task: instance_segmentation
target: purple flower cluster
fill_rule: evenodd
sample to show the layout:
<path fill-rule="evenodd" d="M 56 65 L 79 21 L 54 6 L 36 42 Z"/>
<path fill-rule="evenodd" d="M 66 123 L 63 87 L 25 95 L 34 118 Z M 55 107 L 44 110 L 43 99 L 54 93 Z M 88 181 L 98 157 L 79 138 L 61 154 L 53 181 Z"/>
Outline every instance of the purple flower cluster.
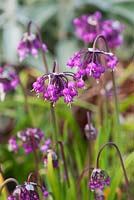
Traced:
<path fill-rule="evenodd" d="M 42 43 L 41 42 L 35 34 L 29 33 L 25 32 L 27 33 L 24 33 L 24 34 L 18 45 L 17 49 L 19 54 L 20 60 L 21 61 L 26 58 L 29 54 L 32 54 L 35 58 L 38 54 L 38 50 L 41 49 L 45 52 L 47 51 L 47 47 L 46 44 Z"/>
<path fill-rule="evenodd" d="M 92 191 L 96 190 L 97 189 L 103 190 L 105 185 L 109 186 L 110 184 L 110 178 L 104 170 L 98 169 L 95 168 L 92 172 L 91 175 L 91 177 L 88 183 L 89 186 Z"/>
<path fill-rule="evenodd" d="M 77 88 L 81 88 L 84 86 L 84 82 L 82 79 L 76 80 L 75 76 L 74 78 L 74 73 L 70 72 L 56 73 L 55 71 L 54 73 L 50 73 L 43 76 L 37 78 L 36 82 L 33 83 L 33 90 L 36 92 L 37 96 L 41 96 L 39 95 L 41 94 L 43 98 L 52 102 L 53 103 L 55 103 L 60 97 L 64 97 L 64 102 L 68 104 L 72 102 L 74 97 L 77 96 L 78 92 L 77 93 Z M 73 79 L 71 82 L 68 78 L 68 77 L 72 77 Z"/>
<path fill-rule="evenodd" d="M 90 15 L 88 14 L 83 15 L 79 18 L 75 18 L 73 22 L 74 25 L 76 29 L 76 35 L 86 43 L 94 42 L 93 41 L 97 35 L 101 34 L 101 35 L 105 36 L 109 46 L 113 48 L 122 44 L 123 43 L 122 32 L 124 29 L 124 25 L 123 25 L 118 21 L 110 20 L 106 20 L 102 21 L 102 17 L 101 13 L 97 11 L 96 13 Z"/>
<path fill-rule="evenodd" d="M 100 26 L 100 22 L 101 18 L 102 17 L 100 12 L 96 11 L 98 12 L 93 13 L 95 14 L 89 15 L 83 15 L 79 18 L 75 18 L 73 21 L 73 23 L 76 29 L 76 35 L 80 38 L 86 43 L 92 42 L 95 38 L 97 36 L 97 32 L 99 27 L 97 26 Z"/>
<path fill-rule="evenodd" d="M 68 60 L 67 65 L 72 68 L 77 66 L 78 70 L 75 75 L 76 78 L 81 78 L 86 75 L 92 75 L 95 79 L 99 79 L 102 73 L 103 74 L 105 72 L 105 68 L 110 69 L 114 69 L 118 62 L 118 60 L 114 55 L 114 54 L 110 52 L 106 52 L 101 50 L 93 50 L 93 48 L 87 48 L 89 49 L 84 49 L 75 53 L 72 57 Z M 105 60 L 106 66 L 104 67 L 101 62 L 101 56 L 103 56 Z"/>
<path fill-rule="evenodd" d="M 23 131 L 18 132 L 17 136 L 22 140 L 22 145 L 26 154 L 28 154 L 34 151 L 34 150 L 39 148 L 39 144 L 41 141 L 44 135 L 44 132 L 41 130 L 37 128 L 28 128 Z"/>
<path fill-rule="evenodd" d="M 16 88 L 19 83 L 19 78 L 18 76 L 12 67 L 4 66 L 6 67 L 0 67 L 0 100 L 3 101 L 4 101 L 6 92 L 12 90 Z"/>
<path fill-rule="evenodd" d="M 37 185 L 36 183 L 32 182 L 26 182 L 22 185 L 16 186 L 16 188 L 12 194 L 8 197 L 8 200 L 25 200 L 23 199 L 28 200 L 40 200 L 40 199 L 38 192 L 38 188 L 37 188 L 38 186 L 41 190 L 43 194 L 44 198 L 48 197 L 49 193 L 44 186 Z"/>

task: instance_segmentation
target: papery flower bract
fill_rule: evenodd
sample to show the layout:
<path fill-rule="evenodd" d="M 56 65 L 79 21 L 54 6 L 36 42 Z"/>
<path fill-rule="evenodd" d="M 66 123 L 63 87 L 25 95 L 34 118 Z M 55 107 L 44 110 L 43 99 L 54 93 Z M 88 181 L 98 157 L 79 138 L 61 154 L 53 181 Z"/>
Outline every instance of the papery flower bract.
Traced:
<path fill-rule="evenodd" d="M 14 69 L 10 66 L 2 66 L 4 67 L 0 67 L 0 101 L 4 101 L 6 92 L 10 91 L 14 89 L 18 86 L 19 82 L 19 78 Z"/>
<path fill-rule="evenodd" d="M 13 192 L 8 198 L 8 200 L 19 200 L 17 199 L 22 200 L 40 200 L 39 194 L 38 192 L 38 188 L 40 188 L 43 194 L 44 198 L 48 197 L 49 193 L 44 186 L 41 186 L 33 182 L 26 182 L 22 185 L 20 185 L 16 186 L 16 188 Z"/>
<path fill-rule="evenodd" d="M 33 83 L 33 89 L 39 97 L 41 93 L 42 97 L 43 98 L 52 102 L 53 103 L 55 103 L 60 97 L 64 97 L 64 102 L 68 104 L 72 102 L 75 96 L 77 96 L 78 92 L 77 93 L 77 88 L 81 88 L 84 86 L 84 82 L 81 78 L 81 80 L 77 80 L 72 72 L 66 72 L 60 73 L 52 72 L 54 73 L 50 73 L 37 78 L 36 82 Z M 71 82 L 68 77 L 72 77 L 73 80 Z"/>
<path fill-rule="evenodd" d="M 74 27 L 75 25 L 76 30 L 75 32 L 78 37 L 82 39 L 85 43 L 88 43 L 93 41 L 97 35 L 98 29 L 100 27 L 101 13 L 98 11 L 93 14 L 89 15 L 87 14 L 83 15 L 79 18 L 75 18 L 73 21 Z"/>
<path fill-rule="evenodd" d="M 37 128 L 28 128 L 22 131 L 18 132 L 17 136 L 22 140 L 22 145 L 26 154 L 28 154 L 39 148 L 39 144 L 41 141 L 44 135 L 44 131 L 41 130 Z"/>
<path fill-rule="evenodd" d="M 89 186 L 92 191 L 96 190 L 97 189 L 103 190 L 106 184 L 108 187 L 110 184 L 110 178 L 105 171 L 101 169 L 96 169 L 96 168 L 92 171 L 91 176 L 91 177 L 88 183 Z"/>
<path fill-rule="evenodd" d="M 44 166 L 47 167 L 48 165 L 48 153 L 51 153 L 52 159 L 52 164 L 54 168 L 58 168 L 58 157 L 56 153 L 55 154 L 54 150 L 50 149 L 48 149 L 46 154 L 44 158 L 44 162 L 43 160 L 44 164 Z"/>
<path fill-rule="evenodd" d="M 41 49 L 45 52 L 47 51 L 47 47 L 46 44 L 42 43 L 41 42 L 36 35 L 32 33 L 27 33 L 28 32 L 24 33 L 24 34 L 18 45 L 17 49 L 19 54 L 20 60 L 21 61 L 30 54 L 34 56 L 35 58 L 38 54 L 38 50 Z"/>
<path fill-rule="evenodd" d="M 81 78 L 86 75 L 92 75 L 95 79 L 99 79 L 101 75 L 102 74 L 104 73 L 106 68 L 109 69 L 109 68 L 113 70 L 116 66 L 118 62 L 118 60 L 114 54 L 110 52 L 106 52 L 98 49 L 94 50 L 93 48 L 87 48 L 89 49 L 84 49 L 75 53 L 72 57 L 68 60 L 67 65 L 68 66 L 72 68 L 75 67 L 78 69 L 75 75 L 76 78 Z M 106 64 L 106 66 L 104 67 L 101 62 L 101 57 L 99 56 L 103 56 L 105 60 Z"/>
<path fill-rule="evenodd" d="M 9 141 L 9 150 L 17 152 L 19 148 L 19 147 L 16 140 L 15 136 L 14 136 L 10 138 Z"/>

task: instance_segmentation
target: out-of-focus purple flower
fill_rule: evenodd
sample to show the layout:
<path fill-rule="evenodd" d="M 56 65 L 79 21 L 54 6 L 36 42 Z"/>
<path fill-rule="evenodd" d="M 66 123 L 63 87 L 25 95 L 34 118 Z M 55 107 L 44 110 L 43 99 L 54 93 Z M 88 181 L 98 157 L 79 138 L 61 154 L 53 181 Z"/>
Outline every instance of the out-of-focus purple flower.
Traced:
<path fill-rule="evenodd" d="M 117 64 L 118 62 L 118 60 L 114 54 L 110 52 L 106 52 L 101 50 L 95 49 L 97 50 L 93 50 L 93 48 L 87 48 L 89 49 L 84 49 L 75 53 L 72 57 L 68 60 L 67 65 L 68 66 L 72 68 L 75 67 L 79 68 L 78 69 L 75 75 L 76 78 L 81 78 L 86 75 L 92 75 L 95 79 L 99 79 L 102 73 L 103 74 L 105 72 L 105 68 L 106 68 L 109 69 L 109 68 L 113 70 Z M 102 65 L 101 60 L 101 56 L 103 56 L 106 62 L 106 63 L 105 67 Z"/>
<path fill-rule="evenodd" d="M 40 150 L 43 152 L 48 152 L 46 151 L 50 148 L 50 144 L 52 143 L 52 141 L 49 137 L 48 140 L 47 138 L 45 142 L 40 148 Z"/>
<path fill-rule="evenodd" d="M 44 131 L 41 130 L 37 128 L 28 128 L 23 131 L 18 132 L 17 136 L 22 140 L 22 145 L 26 154 L 28 154 L 34 151 L 34 150 L 39 148 L 39 144 L 41 141 L 44 135 Z"/>
<path fill-rule="evenodd" d="M 52 163 L 54 168 L 58 168 L 58 157 L 56 153 L 53 151 L 55 150 L 49 149 L 48 148 L 47 153 L 44 158 L 44 166 L 47 167 L 48 165 L 48 153 L 51 153 L 52 157 Z"/>
<path fill-rule="evenodd" d="M 98 130 L 94 127 L 92 123 L 88 124 L 86 124 L 85 127 L 85 134 L 88 140 L 95 140 L 96 139 L 98 134 Z"/>
<path fill-rule="evenodd" d="M 29 54 L 33 55 L 35 58 L 38 54 L 38 50 L 41 49 L 45 52 L 47 51 L 47 47 L 46 44 L 40 42 L 40 41 L 36 35 L 31 33 L 27 33 L 28 32 L 24 33 L 24 34 L 18 45 L 17 49 L 19 54 L 20 60 L 21 61 L 26 58 Z"/>
<path fill-rule="evenodd" d="M 108 43 L 109 47 L 113 48 L 118 46 L 122 44 L 123 42 L 123 40 L 122 33 L 124 29 L 124 25 L 119 22 L 120 21 L 114 20 L 102 20 L 102 14 L 98 11 L 90 15 L 88 14 L 83 15 L 79 18 L 75 18 L 73 21 L 73 23 L 75 27 L 76 31 L 75 29 L 76 36 L 84 41 L 84 43 L 88 43 L 93 42 L 97 35 L 101 34 L 104 35 Z"/>
<path fill-rule="evenodd" d="M 102 22 L 101 26 L 101 30 L 100 34 L 104 35 L 104 36 L 106 39 L 108 43 L 108 46 L 112 48 L 113 48 L 122 44 L 123 43 L 123 39 L 122 32 L 124 29 L 124 25 L 119 22 L 120 21 L 110 20 L 106 20 Z"/>
<path fill-rule="evenodd" d="M 92 191 L 96 190 L 97 189 L 103 190 L 106 184 L 108 187 L 110 184 L 110 178 L 105 171 L 101 169 L 96 169 L 96 168 L 92 171 L 91 176 L 91 177 L 88 183 L 89 186 Z"/>
<path fill-rule="evenodd" d="M 84 81 L 81 79 L 79 79 L 79 80 L 75 78 L 74 73 L 70 72 L 66 72 L 60 73 L 52 72 L 54 73 L 50 73 L 37 78 L 36 82 L 33 83 L 33 90 L 36 92 L 37 96 L 41 96 L 39 95 L 41 94 L 43 98 L 52 102 L 53 103 L 55 103 L 60 97 L 64 97 L 64 102 L 68 104 L 70 104 L 73 100 L 76 95 L 77 97 L 78 91 L 77 93 L 77 88 L 82 88 L 84 85 Z M 71 82 L 69 79 L 69 77 L 73 79 Z"/>
<path fill-rule="evenodd" d="M 40 200 L 39 194 L 38 192 L 38 188 L 40 188 L 43 194 L 43 195 L 45 198 L 48 197 L 49 193 L 44 186 L 41 186 L 33 182 L 26 182 L 22 185 L 20 185 L 16 186 L 16 188 L 13 192 L 8 198 L 8 200 L 25 200 L 23 199 L 28 200 Z"/>
<path fill-rule="evenodd" d="M 14 136 L 10 138 L 9 141 L 9 150 L 17 152 L 19 148 L 15 137 Z"/>
<path fill-rule="evenodd" d="M 18 86 L 19 82 L 19 78 L 15 71 L 12 67 L 4 66 L 5 67 L 0 67 L 0 101 L 4 101 L 6 92 L 14 89 Z"/>
<path fill-rule="evenodd" d="M 102 18 L 100 11 L 99 13 L 98 11 L 93 14 L 89 15 L 87 14 L 83 15 L 79 18 L 75 18 L 73 21 L 73 23 L 76 29 L 75 34 L 76 32 L 76 35 L 86 43 L 92 42 L 94 40 L 98 33 L 98 29 L 100 29 L 100 24 L 101 16 Z"/>

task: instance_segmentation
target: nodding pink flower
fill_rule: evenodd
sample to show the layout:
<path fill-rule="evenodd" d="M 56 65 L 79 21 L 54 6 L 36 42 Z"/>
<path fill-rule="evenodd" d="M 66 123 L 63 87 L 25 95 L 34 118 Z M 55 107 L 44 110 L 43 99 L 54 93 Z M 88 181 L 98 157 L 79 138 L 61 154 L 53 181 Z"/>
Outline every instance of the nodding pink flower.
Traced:
<path fill-rule="evenodd" d="M 101 16 L 102 18 L 100 11 L 99 13 L 98 11 L 93 14 L 89 15 L 87 14 L 83 15 L 79 18 L 75 18 L 73 21 L 74 27 L 75 25 L 76 30 L 75 32 L 78 37 L 84 41 L 84 43 L 88 43 L 93 42 L 93 41 L 96 37 L 98 33 L 98 29 L 100 29 L 100 24 Z"/>
<path fill-rule="evenodd" d="M 105 171 L 101 169 L 95 169 L 97 168 L 93 169 L 92 174 L 91 172 L 91 177 L 88 183 L 89 186 L 92 191 L 96 190 L 97 189 L 103 190 L 106 184 L 108 187 L 110 184 L 110 178 Z"/>
<path fill-rule="evenodd" d="M 42 139 L 44 135 L 44 131 L 41 130 L 37 128 L 28 128 L 22 131 L 18 132 L 17 136 L 22 140 L 22 145 L 26 154 L 28 154 L 39 148 L 39 145 L 42 140 Z"/>
<path fill-rule="evenodd" d="M 88 43 L 93 42 L 97 35 L 102 34 L 100 35 L 104 35 L 108 43 L 109 47 L 113 48 L 118 46 L 122 44 L 123 42 L 123 40 L 122 33 L 124 29 L 124 25 L 119 22 L 120 21 L 114 20 L 102 20 L 102 15 L 99 11 L 96 12 L 92 14 L 87 14 L 83 15 L 79 18 L 75 18 L 73 21 L 76 31 L 75 32 L 77 37 L 83 40 L 85 42 L 83 43 Z"/>
<path fill-rule="evenodd" d="M 76 79 L 76 78 L 72 72 L 66 72 L 60 73 L 52 72 L 54 73 L 50 73 L 37 78 L 36 82 L 33 83 L 33 90 L 36 92 L 37 96 L 41 96 L 40 95 L 46 100 L 48 100 L 54 103 L 61 97 L 64 97 L 64 102 L 68 104 L 70 104 L 73 100 L 76 95 L 77 97 L 78 92 L 77 91 L 78 88 L 82 88 L 84 85 L 84 81 L 81 79 Z M 72 78 L 72 81 L 69 80 L 69 78 Z"/>
<path fill-rule="evenodd" d="M 36 35 L 32 33 L 27 33 L 28 32 L 24 33 L 24 34 L 18 45 L 17 49 L 19 54 L 20 60 L 21 62 L 24 59 L 30 54 L 35 57 L 39 56 L 38 55 L 38 50 L 41 49 L 45 52 L 47 51 L 47 47 L 46 44 L 42 43 L 41 42 Z"/>
<path fill-rule="evenodd" d="M 118 62 L 118 60 L 114 54 L 110 52 L 106 52 L 98 49 L 94 50 L 93 48 L 87 48 L 89 49 L 84 49 L 75 53 L 72 57 L 68 60 L 67 65 L 68 66 L 72 68 L 75 67 L 77 67 L 77 72 L 75 73 L 75 77 L 78 78 L 82 78 L 86 75 L 91 76 L 96 79 L 99 79 L 102 73 L 103 74 L 105 71 L 105 69 L 109 69 L 113 70 L 116 66 Z M 101 60 L 101 56 L 103 56 L 105 60 L 105 66 L 102 65 Z"/>
<path fill-rule="evenodd" d="M 4 65 L 6 66 L 0 67 L 0 101 L 4 101 L 6 93 L 6 92 L 10 91 L 14 89 L 18 86 L 19 82 L 19 78 L 14 69 L 12 68 L 14 67 L 8 66 Z"/>
<path fill-rule="evenodd" d="M 38 192 L 38 188 L 40 188 L 44 197 L 44 198 L 48 197 L 49 193 L 44 186 L 41 186 L 34 182 L 26 182 L 22 185 L 20 185 L 16 186 L 16 188 L 13 192 L 8 198 L 7 200 L 25 200 L 23 199 L 28 200 L 40 200 L 39 194 Z"/>

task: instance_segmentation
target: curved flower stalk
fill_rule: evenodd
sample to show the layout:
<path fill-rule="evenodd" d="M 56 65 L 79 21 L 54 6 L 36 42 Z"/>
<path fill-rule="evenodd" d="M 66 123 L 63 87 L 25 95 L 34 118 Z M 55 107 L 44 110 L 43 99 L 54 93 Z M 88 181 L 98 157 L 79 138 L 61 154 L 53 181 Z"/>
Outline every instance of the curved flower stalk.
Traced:
<path fill-rule="evenodd" d="M 114 20 L 109 20 L 107 19 L 103 21 L 101 12 L 97 11 L 95 13 L 91 14 L 85 14 L 80 17 L 81 18 L 76 18 L 73 20 L 73 24 L 74 24 L 76 30 L 75 31 L 77 37 L 83 40 L 83 42 L 87 44 L 91 42 L 96 38 L 98 34 L 104 35 L 106 39 L 110 48 L 114 48 L 122 44 L 123 42 L 123 40 L 122 33 L 124 29 L 124 25 L 119 22 L 120 21 Z"/>
<path fill-rule="evenodd" d="M 118 62 L 118 60 L 114 54 L 108 51 L 110 50 L 106 49 L 106 51 L 98 49 L 97 48 L 96 46 L 99 38 L 103 38 L 106 41 L 105 37 L 102 35 L 98 35 L 95 39 L 93 44 L 93 48 L 83 49 L 77 52 L 68 60 L 67 65 L 68 66 L 72 68 L 75 67 L 78 69 L 74 76 L 77 78 L 83 78 L 83 76 L 88 75 L 86 76 L 91 76 L 96 79 L 99 79 L 106 69 L 109 70 L 114 70 Z M 105 61 L 105 65 L 104 67 L 102 63 L 101 60 L 102 55 Z"/>
<path fill-rule="evenodd" d="M 76 79 L 73 72 L 64 72 L 60 73 L 55 71 L 55 70 L 57 67 L 57 62 L 54 62 L 54 66 L 53 71 L 52 73 L 49 73 L 37 78 L 36 82 L 33 83 L 33 89 L 36 93 L 38 97 L 39 96 L 41 95 L 45 100 L 49 100 L 53 105 L 60 97 L 64 97 L 64 102 L 68 104 L 72 102 L 74 98 L 78 94 L 77 89 L 80 88 L 84 87 L 84 81 L 81 79 Z M 71 81 L 70 82 L 70 77 L 73 80 Z"/>
<path fill-rule="evenodd" d="M 40 189 L 42 193 L 43 199 L 45 199 L 49 196 L 49 192 L 47 190 L 45 186 L 40 185 L 35 182 L 31 182 L 30 180 L 33 175 L 33 173 L 32 173 L 28 176 L 28 180 L 21 185 L 19 185 L 15 178 L 10 178 L 6 180 L 5 180 L 0 188 L 0 192 L 1 192 L 5 185 L 6 184 L 10 182 L 15 182 L 17 186 L 16 187 L 12 193 L 13 194 L 9 195 L 7 200 L 25 200 L 23 199 L 28 200 L 41 200 L 40 197 L 38 189 Z"/>
<path fill-rule="evenodd" d="M 42 56 L 46 71 L 47 74 L 48 72 L 48 68 L 45 56 L 46 50 L 47 52 L 47 47 L 45 43 L 43 43 L 42 36 L 41 37 L 41 32 L 38 26 L 35 22 L 31 21 L 30 20 L 27 26 L 27 32 L 25 33 L 24 34 L 19 43 L 17 49 L 19 54 L 20 60 L 21 62 L 24 59 L 30 54 L 35 57 L 39 56 L 38 55 L 38 51 L 41 50 Z M 37 33 L 35 34 L 34 35 L 31 31 L 31 25 L 34 25 L 35 28 Z"/>
<path fill-rule="evenodd" d="M 78 194 L 80 189 L 80 185 L 83 177 L 86 172 L 92 169 L 91 176 L 90 175 L 90 180 L 88 182 L 89 188 L 93 191 L 95 191 L 95 199 L 98 200 L 103 200 L 104 198 L 103 192 L 100 192 L 104 190 L 105 186 L 110 186 L 110 177 L 107 173 L 107 172 L 100 168 L 99 165 L 99 161 L 101 153 L 106 146 L 113 146 L 116 150 L 120 160 L 124 175 L 126 185 L 126 189 L 128 196 L 128 200 L 132 200 L 131 194 L 130 191 L 129 183 L 126 171 L 122 157 L 119 149 L 117 145 L 113 142 L 107 142 L 109 143 L 105 143 L 101 148 L 97 156 L 96 165 L 95 169 L 89 166 L 85 168 L 79 177 L 77 184 L 77 194 L 76 199 L 78 200 Z"/>
<path fill-rule="evenodd" d="M 12 66 L 13 65 L 9 65 L 7 64 L 3 66 L 0 66 L 0 101 L 4 101 L 6 93 L 9 91 L 11 91 L 15 89 L 19 84 L 20 81 L 19 78 L 14 69 Z"/>

